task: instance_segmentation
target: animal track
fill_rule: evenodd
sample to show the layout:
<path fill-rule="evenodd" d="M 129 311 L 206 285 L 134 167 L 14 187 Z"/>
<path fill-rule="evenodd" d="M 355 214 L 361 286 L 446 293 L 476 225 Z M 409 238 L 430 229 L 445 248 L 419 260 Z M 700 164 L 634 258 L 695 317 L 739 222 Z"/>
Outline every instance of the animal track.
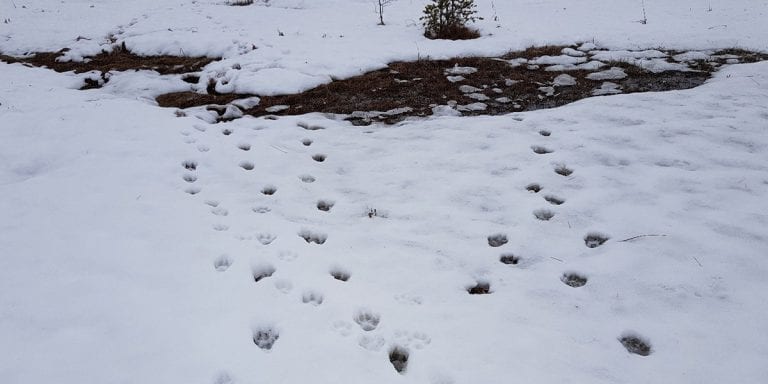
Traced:
<path fill-rule="evenodd" d="M 423 349 L 427 345 L 431 344 L 431 339 L 426 333 L 420 332 L 410 332 L 402 330 L 398 330 L 394 332 L 395 343 L 404 347 L 412 347 L 416 349 Z"/>
<path fill-rule="evenodd" d="M 535 154 L 546 154 L 551 153 L 554 151 L 553 150 L 546 148 L 542 146 L 532 146 L 531 148 Z"/>
<path fill-rule="evenodd" d="M 346 270 L 339 267 L 334 267 L 336 268 L 331 269 L 330 274 L 334 279 L 345 282 L 348 281 L 351 276 L 350 272 Z"/>
<path fill-rule="evenodd" d="M 262 264 L 252 268 L 252 272 L 253 276 L 255 282 L 259 282 L 261 280 L 265 278 L 270 277 L 275 273 L 276 269 L 270 264 Z"/>
<path fill-rule="evenodd" d="M 571 175 L 574 171 L 563 164 L 556 166 L 555 171 L 556 173 L 566 177 Z"/>
<path fill-rule="evenodd" d="M 312 159 L 318 162 L 324 162 L 326 159 L 326 155 L 322 154 L 316 154 L 312 156 Z"/>
<path fill-rule="evenodd" d="M 641 337 L 637 335 L 630 333 L 626 333 L 621 337 L 619 339 L 620 343 L 622 344 L 629 353 L 636 354 L 642 356 L 648 356 L 651 352 L 651 347 L 648 341 Z"/>
<path fill-rule="evenodd" d="M 221 255 L 215 260 L 214 261 L 214 266 L 215 270 L 221 272 L 225 271 L 231 266 L 233 262 L 231 258 L 230 258 L 226 255 Z"/>
<path fill-rule="evenodd" d="M 211 149 L 208 146 L 204 145 L 198 145 L 197 148 L 199 152 L 207 152 Z"/>
<path fill-rule="evenodd" d="M 553 205 L 562 205 L 565 201 L 566 200 L 553 195 L 545 195 L 544 198 L 546 201 Z"/>
<path fill-rule="evenodd" d="M 312 176 L 310 175 L 301 175 L 299 177 L 302 182 L 308 183 L 312 183 L 317 180 Z"/>
<path fill-rule="evenodd" d="M 328 212 L 334 206 L 335 202 L 327 200 L 319 200 L 317 203 L 317 208 L 318 210 Z"/>
<path fill-rule="evenodd" d="M 308 243 L 323 244 L 327 241 L 327 235 L 322 233 L 313 232 L 308 230 L 302 230 L 297 234 L 302 238 Z"/>
<path fill-rule="evenodd" d="M 507 243 L 508 239 L 506 235 L 502 234 L 497 234 L 489 235 L 487 239 L 489 246 L 494 247 L 499 247 Z"/>
<path fill-rule="evenodd" d="M 186 161 L 182 162 L 182 166 L 187 170 L 193 171 L 197 169 L 197 162 L 187 160 L 189 161 Z"/>
<path fill-rule="evenodd" d="M 245 170 L 249 170 L 247 171 L 253 170 L 255 166 L 254 165 L 252 162 L 244 161 L 239 163 L 239 166 Z"/>
<path fill-rule="evenodd" d="M 530 192 L 537 193 L 541 191 L 543 189 L 539 184 L 535 183 L 532 183 L 526 186 L 526 190 Z"/>
<path fill-rule="evenodd" d="M 362 330 L 367 331 L 371 331 L 375 329 L 378 325 L 380 321 L 380 315 L 376 313 L 372 312 L 368 310 L 361 310 L 357 312 L 353 320 L 360 326 Z"/>
<path fill-rule="evenodd" d="M 183 180 L 189 183 L 194 183 L 197 179 L 198 178 L 194 175 L 190 174 L 184 174 L 182 178 Z"/>
<path fill-rule="evenodd" d="M 290 251 L 280 251 L 277 257 L 281 260 L 289 262 L 294 260 L 298 258 L 298 254 L 294 252 Z"/>
<path fill-rule="evenodd" d="M 229 228 L 229 226 L 222 224 L 216 224 L 212 227 L 215 231 L 224 232 L 222 231 L 227 231 Z"/>
<path fill-rule="evenodd" d="M 353 326 L 352 324 L 345 321 L 339 320 L 338 320 L 333 323 L 333 329 L 342 336 L 348 336 L 352 331 Z"/>
<path fill-rule="evenodd" d="M 213 200 L 206 200 L 204 203 L 209 206 L 215 208 L 216 206 L 217 208 L 220 203 L 219 201 Z"/>
<path fill-rule="evenodd" d="M 277 237 L 273 235 L 268 233 L 261 233 L 256 236 L 258 241 L 263 245 L 268 245 L 272 243 L 276 238 Z"/>
<path fill-rule="evenodd" d="M 185 192 L 191 195 L 195 195 L 201 191 L 201 189 L 197 187 L 190 187 L 186 189 L 185 188 Z"/>
<path fill-rule="evenodd" d="M 519 257 L 516 256 L 512 254 L 502 254 L 500 257 L 499 261 L 504 264 L 512 265 L 516 265 L 519 261 Z"/>
<path fill-rule="evenodd" d="M 476 285 L 471 287 L 467 288 L 467 292 L 472 295 L 486 294 L 490 294 L 491 292 L 490 287 L 490 283 L 482 281 L 476 283 Z"/>
<path fill-rule="evenodd" d="M 211 213 L 218 216 L 227 216 L 228 214 L 228 210 L 224 208 L 218 207 L 214 207 L 216 208 L 211 209 Z"/>
<path fill-rule="evenodd" d="M 324 299 L 323 295 L 317 292 L 313 291 L 305 291 L 302 296 L 302 302 L 307 304 L 311 304 L 317 306 L 323 303 Z"/>
<path fill-rule="evenodd" d="M 567 285 L 575 288 L 584 286 L 587 282 L 587 278 L 581 275 L 574 273 L 565 273 L 561 278 L 562 282 Z"/>
<path fill-rule="evenodd" d="M 378 351 L 384 346 L 385 342 L 384 338 L 380 336 L 370 335 L 365 334 L 361 336 L 358 341 L 358 345 L 367 350 L 372 351 Z"/>
<path fill-rule="evenodd" d="M 267 185 L 263 187 L 261 191 L 262 194 L 270 196 L 270 195 L 274 195 L 277 190 L 277 189 L 275 186 L 271 185 Z"/>
<path fill-rule="evenodd" d="M 228 128 L 226 128 L 221 131 L 221 132 L 223 135 L 228 136 L 232 134 L 233 132 L 233 130 Z"/>
<path fill-rule="evenodd" d="M 604 244 L 609 238 L 608 236 L 601 233 L 595 232 L 589 232 L 584 238 L 585 245 L 589 248 L 595 248 Z"/>
<path fill-rule="evenodd" d="M 285 279 L 281 279 L 277 281 L 276 280 L 275 285 L 276 289 L 285 294 L 289 293 L 293 288 L 293 284 L 288 280 Z"/>
<path fill-rule="evenodd" d="M 324 127 L 317 125 L 310 125 L 306 123 L 302 122 L 300 122 L 296 125 L 306 130 L 314 131 L 315 130 L 321 130 L 325 129 Z"/>
<path fill-rule="evenodd" d="M 536 218 L 543 221 L 547 221 L 554 217 L 555 213 L 549 210 L 545 209 L 534 210 L 533 214 Z"/>
<path fill-rule="evenodd" d="M 253 335 L 253 340 L 256 345 L 260 348 L 264 350 L 271 350 L 276 341 L 279 339 L 279 334 L 277 330 L 271 327 L 260 327 L 262 328 L 255 329 Z"/>
<path fill-rule="evenodd" d="M 402 374 L 406 371 L 409 357 L 409 353 L 407 349 L 398 346 L 394 346 L 389 352 L 389 359 L 394 368 L 398 373 Z"/>
<path fill-rule="evenodd" d="M 251 145 L 246 143 L 239 143 L 237 147 L 242 150 L 244 151 L 248 151 L 251 149 Z"/>
<path fill-rule="evenodd" d="M 303 145 L 305 146 L 309 146 L 314 142 L 310 139 L 303 139 L 302 142 Z"/>
<path fill-rule="evenodd" d="M 256 207 L 253 207 L 252 210 L 257 213 L 267 213 L 271 211 L 271 208 L 264 206 L 260 206 Z"/>
<path fill-rule="evenodd" d="M 545 130 L 540 130 L 539 133 L 542 137 L 543 136 L 547 137 L 551 135 L 551 131 Z"/>

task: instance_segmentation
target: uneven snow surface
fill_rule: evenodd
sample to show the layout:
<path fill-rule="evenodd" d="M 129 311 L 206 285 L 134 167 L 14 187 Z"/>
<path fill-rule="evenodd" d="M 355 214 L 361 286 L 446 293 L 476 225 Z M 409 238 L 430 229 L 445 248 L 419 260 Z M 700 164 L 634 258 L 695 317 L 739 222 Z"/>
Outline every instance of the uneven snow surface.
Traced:
<path fill-rule="evenodd" d="M 268 120 L 245 117 L 218 125 L 156 107 L 146 95 L 178 87 L 178 82 L 125 73 L 113 76 L 110 89 L 79 91 L 81 77 L 0 62 L 0 383 L 431 383 L 762 383 L 768 375 L 768 303 L 763 295 L 768 288 L 768 62 L 725 66 L 705 85 L 691 90 L 589 98 L 557 109 L 489 117 L 438 116 L 396 124 L 361 127 L 318 114 Z M 425 41 L 414 23 L 424 2 L 402 0 L 386 10 L 387 26 L 378 27 L 368 1 L 272 1 L 272 6 L 229 7 L 220 2 L 17 1 L 0 3 L 0 51 L 10 53 L 73 47 L 72 58 L 101 50 L 98 40 L 113 32 L 139 53 L 223 54 L 228 58 L 205 69 L 213 72 L 237 62 L 253 76 L 232 80 L 236 88 L 298 89 L 419 55 L 494 54 L 536 43 L 574 43 L 573 38 L 615 48 L 714 49 L 736 45 L 766 51 L 765 2 L 743 1 L 713 2 L 711 13 L 701 1 L 646 1 L 648 24 L 642 26 L 637 2 L 619 1 L 584 8 L 565 1 L 494 4 L 500 21 L 492 21 L 490 2 L 479 1 L 484 37 L 474 42 Z M 619 338 L 634 335 L 651 345 L 648 357 L 628 353 Z M 389 355 L 395 347 L 409 355 L 405 372 L 397 373 Z M 659 59 L 650 50 L 639 60 Z"/>

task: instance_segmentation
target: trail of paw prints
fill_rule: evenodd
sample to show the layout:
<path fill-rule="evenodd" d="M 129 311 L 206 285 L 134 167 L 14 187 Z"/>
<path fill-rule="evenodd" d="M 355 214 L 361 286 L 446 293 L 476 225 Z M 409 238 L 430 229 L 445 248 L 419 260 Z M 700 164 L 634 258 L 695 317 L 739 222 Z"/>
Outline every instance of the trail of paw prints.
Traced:
<path fill-rule="evenodd" d="M 201 188 L 194 184 L 197 182 L 198 178 L 195 171 L 197 170 L 198 164 L 196 161 L 186 160 L 181 163 L 182 168 L 186 171 L 182 175 L 182 180 L 189 185 L 184 189 L 185 193 L 192 195 L 195 195 L 201 192 Z"/>

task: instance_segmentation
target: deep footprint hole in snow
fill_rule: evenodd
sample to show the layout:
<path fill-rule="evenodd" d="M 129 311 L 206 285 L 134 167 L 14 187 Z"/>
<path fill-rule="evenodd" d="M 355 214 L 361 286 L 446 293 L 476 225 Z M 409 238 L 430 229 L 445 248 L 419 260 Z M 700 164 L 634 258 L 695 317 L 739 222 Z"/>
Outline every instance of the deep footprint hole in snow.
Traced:
<path fill-rule="evenodd" d="M 325 243 L 327 239 L 327 235 L 323 233 L 306 230 L 302 230 L 297 234 L 308 243 L 314 243 L 319 245 Z"/>
<path fill-rule="evenodd" d="M 545 201 L 546 201 L 553 205 L 562 205 L 566 200 L 553 195 L 545 195 L 544 197 Z"/>
<path fill-rule="evenodd" d="M 247 170 L 249 171 L 254 169 L 255 165 L 251 162 L 247 161 L 242 161 L 244 162 L 240 162 L 239 165 L 242 169 Z"/>
<path fill-rule="evenodd" d="M 279 338 L 279 332 L 275 329 L 271 327 L 265 327 L 254 330 L 253 335 L 253 342 L 260 348 L 264 350 L 271 350 L 276 342 Z"/>
<path fill-rule="evenodd" d="M 644 338 L 640 336 L 633 333 L 629 333 L 622 335 L 619 339 L 620 342 L 628 352 L 632 354 L 636 354 L 642 356 L 648 356 L 652 351 L 650 343 Z"/>
<path fill-rule="evenodd" d="M 467 292 L 471 295 L 481 295 L 488 294 L 492 293 L 490 283 L 485 281 L 481 281 L 479 282 L 478 282 L 473 286 L 467 288 Z"/>
<path fill-rule="evenodd" d="M 330 275 L 336 280 L 340 281 L 345 282 L 349 280 L 351 276 L 351 273 L 345 269 L 339 267 L 335 267 L 330 270 Z"/>
<path fill-rule="evenodd" d="M 585 245 L 589 248 L 594 248 L 598 247 L 602 245 L 610 239 L 610 237 L 602 233 L 598 232 L 589 232 L 584 238 Z"/>
<path fill-rule="evenodd" d="M 564 176 L 570 176 L 574 171 L 573 169 L 569 168 L 565 165 L 563 164 L 559 164 L 561 165 L 556 166 L 554 170 L 557 174 Z"/>
<path fill-rule="evenodd" d="M 561 281 L 565 284 L 571 287 L 577 288 L 586 285 L 588 278 L 578 273 L 569 272 L 561 275 Z"/>
<path fill-rule="evenodd" d="M 261 193 L 265 195 L 270 196 L 275 194 L 278 188 L 272 185 L 267 185 L 262 188 Z"/>
<path fill-rule="evenodd" d="M 531 183 L 526 186 L 526 190 L 533 193 L 537 193 L 541 191 L 543 189 L 540 184 L 536 183 Z"/>
<path fill-rule="evenodd" d="M 409 355 L 408 349 L 399 346 L 395 346 L 389 350 L 389 360 L 392 365 L 397 372 L 401 374 L 405 373 L 408 365 Z"/>
<path fill-rule="evenodd" d="M 319 200 L 316 205 L 317 209 L 321 211 L 327 212 L 331 210 L 331 209 L 335 204 L 336 203 L 330 200 Z"/>
<path fill-rule="evenodd" d="M 506 235 L 504 234 L 498 233 L 496 234 L 490 235 L 487 239 L 489 246 L 494 247 L 499 247 L 503 245 L 508 243 L 508 239 Z"/>
<path fill-rule="evenodd" d="M 511 265 L 515 265 L 519 263 L 520 259 L 519 257 L 514 255 L 515 254 L 508 253 L 506 254 L 502 254 L 499 259 L 500 262 L 504 264 Z"/>
<path fill-rule="evenodd" d="M 259 265 L 252 268 L 252 273 L 254 282 L 258 282 L 266 278 L 270 277 L 276 272 L 276 268 L 270 264 L 262 264 L 264 265 Z"/>

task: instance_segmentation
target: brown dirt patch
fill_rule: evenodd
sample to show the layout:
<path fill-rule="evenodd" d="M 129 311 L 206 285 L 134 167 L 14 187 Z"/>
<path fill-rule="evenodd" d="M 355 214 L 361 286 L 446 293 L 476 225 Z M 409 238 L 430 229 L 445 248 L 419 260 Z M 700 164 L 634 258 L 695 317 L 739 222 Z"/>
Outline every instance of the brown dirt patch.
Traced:
<path fill-rule="evenodd" d="M 357 124 L 369 124 L 372 120 L 393 123 L 409 116 L 431 116 L 433 106 L 449 104 L 450 100 L 461 106 L 479 101 L 459 89 L 462 84 L 480 89 L 473 96 L 488 99 L 481 101 L 487 105 L 486 110 L 461 112 L 465 115 L 492 115 L 557 107 L 591 96 L 594 89 L 600 86 L 602 82 L 585 79 L 592 70 L 548 71 L 544 67 L 512 66 L 506 61 L 515 58 L 534 58 L 544 56 L 559 56 L 565 46 L 541 46 L 518 52 L 511 52 L 499 58 L 470 57 L 447 60 L 421 60 L 413 62 L 395 62 L 380 70 L 319 86 L 299 94 L 263 96 L 259 105 L 243 112 L 252 116 L 279 115 L 294 115 L 317 112 L 351 115 L 348 119 Z M 628 77 L 618 80 L 610 80 L 620 86 L 622 93 L 675 90 L 693 88 L 704 83 L 724 60 L 689 63 L 693 72 L 669 71 L 654 73 L 625 62 L 609 62 L 602 70 L 612 67 L 622 67 Z M 249 97 L 254 95 L 213 94 L 211 86 L 208 94 L 182 92 L 159 96 L 157 100 L 160 106 L 184 108 L 209 104 L 226 104 L 237 98 Z M 466 76 L 465 80 L 455 83 L 448 80 L 445 71 L 453 66 L 478 68 L 477 72 Z M 548 95 L 540 88 L 551 86 L 555 78 L 564 73 L 578 79 L 575 85 L 554 88 L 554 93 Z M 737 55 L 743 63 L 768 59 L 766 55 L 738 50 L 716 52 L 716 55 Z M 397 114 L 382 115 L 360 114 L 360 112 L 384 111 L 400 110 Z M 279 112 L 269 112 L 268 108 L 280 105 L 289 106 Z"/>
<path fill-rule="evenodd" d="M 196 72 L 209 63 L 219 59 L 203 57 L 187 57 L 163 55 L 159 56 L 140 56 L 132 53 L 123 47 L 118 46 L 111 52 L 103 52 L 95 56 L 89 57 L 84 62 L 63 62 L 55 60 L 68 50 L 66 49 L 56 52 L 44 52 L 36 53 L 32 56 L 24 58 L 13 57 L 0 54 L 0 60 L 9 63 L 21 63 L 38 67 L 45 67 L 58 72 L 67 72 L 72 71 L 79 73 L 94 71 L 105 73 L 111 71 L 146 70 L 154 70 L 161 74 L 178 74 Z"/>

